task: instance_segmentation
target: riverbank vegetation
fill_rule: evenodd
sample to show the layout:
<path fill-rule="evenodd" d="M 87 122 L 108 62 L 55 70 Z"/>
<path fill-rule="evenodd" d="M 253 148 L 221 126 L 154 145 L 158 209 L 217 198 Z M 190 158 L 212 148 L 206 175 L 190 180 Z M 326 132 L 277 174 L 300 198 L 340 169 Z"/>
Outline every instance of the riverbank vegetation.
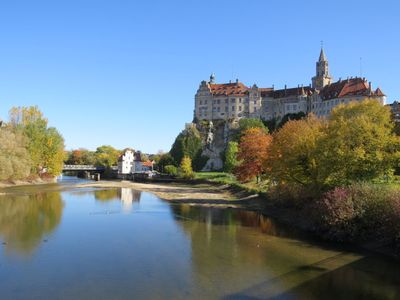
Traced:
<path fill-rule="evenodd" d="M 15 180 L 39 177 L 53 177 L 57 175 L 61 172 L 64 158 L 64 142 L 63 138 L 56 128 L 48 126 L 48 121 L 39 109 L 36 107 L 15 107 L 10 110 L 9 117 L 9 121 L 0 127 L 0 180 Z"/>
<path fill-rule="evenodd" d="M 246 189 L 263 192 L 269 203 L 281 209 L 297 212 L 307 220 L 308 228 L 327 240 L 382 244 L 394 246 L 400 251 L 400 187 L 396 180 L 395 171 L 398 170 L 400 158 L 400 144 L 389 109 L 372 100 L 336 106 L 327 120 L 310 115 L 288 120 L 271 132 L 257 122 L 247 121 L 238 138 L 229 144 L 225 153 L 225 173 L 196 173 L 196 178 L 239 186 Z"/>

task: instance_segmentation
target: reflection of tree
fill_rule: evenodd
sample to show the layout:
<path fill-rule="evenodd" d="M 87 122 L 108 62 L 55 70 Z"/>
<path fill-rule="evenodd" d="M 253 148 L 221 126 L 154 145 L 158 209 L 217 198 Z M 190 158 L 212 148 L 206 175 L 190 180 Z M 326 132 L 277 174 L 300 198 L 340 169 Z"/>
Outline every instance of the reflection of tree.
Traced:
<path fill-rule="evenodd" d="M 133 201 L 137 202 L 140 201 L 141 193 L 140 191 L 135 190 L 128 188 L 113 188 L 111 189 L 106 189 L 98 190 L 94 191 L 94 195 L 96 200 L 105 202 L 115 200 L 120 200 L 133 202 Z"/>
<path fill-rule="evenodd" d="M 60 222 L 64 205 L 61 196 L 59 192 L 48 192 L 46 193 L 41 193 L 25 195 L 0 195 L 0 234 L 5 242 L 5 246 L 8 251 L 15 250 L 24 253 L 29 253 L 40 243 L 44 236 L 50 234 L 57 226 Z"/>
<path fill-rule="evenodd" d="M 97 201 L 108 202 L 106 201 L 116 200 L 120 198 L 118 193 L 118 189 L 114 189 L 114 188 L 112 189 L 108 189 L 96 190 L 94 193 L 95 198 Z"/>
<path fill-rule="evenodd" d="M 206 207 L 196 207 L 188 205 L 171 206 L 177 220 L 178 219 L 184 218 L 214 225 L 225 225 L 234 228 L 238 226 L 259 228 L 260 232 L 276 236 L 286 236 L 288 233 L 283 226 L 277 227 L 275 223 L 269 218 L 258 212 L 241 210 L 234 210 L 218 209 Z"/>

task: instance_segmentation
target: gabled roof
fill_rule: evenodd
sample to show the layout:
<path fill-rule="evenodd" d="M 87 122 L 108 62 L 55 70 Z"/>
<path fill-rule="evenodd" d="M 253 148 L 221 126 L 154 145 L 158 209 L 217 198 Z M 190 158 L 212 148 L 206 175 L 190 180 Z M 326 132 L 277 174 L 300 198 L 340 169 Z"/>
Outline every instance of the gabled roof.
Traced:
<path fill-rule="evenodd" d="M 370 91 L 368 82 L 365 79 L 356 77 L 357 78 L 352 78 L 345 80 L 340 80 L 336 82 L 326 86 L 320 91 L 320 95 L 323 100 L 343 97 L 348 96 L 377 96 L 384 95 L 380 89 L 374 92 Z M 381 95 L 377 95 L 376 93 L 377 92 Z"/>
<path fill-rule="evenodd" d="M 215 96 L 245 96 L 248 92 L 250 88 L 244 85 L 243 83 L 239 82 L 234 82 L 236 83 L 215 84 L 209 84 L 210 90 L 212 95 Z"/>
<path fill-rule="evenodd" d="M 386 96 L 381 90 L 379 87 L 375 90 L 374 95 L 375 93 L 375 96 L 383 97 Z"/>

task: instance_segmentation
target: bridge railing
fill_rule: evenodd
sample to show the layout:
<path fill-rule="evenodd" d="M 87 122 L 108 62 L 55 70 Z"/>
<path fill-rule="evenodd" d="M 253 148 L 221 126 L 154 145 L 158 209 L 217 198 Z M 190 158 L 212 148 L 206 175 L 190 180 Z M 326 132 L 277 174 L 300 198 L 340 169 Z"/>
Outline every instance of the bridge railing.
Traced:
<path fill-rule="evenodd" d="M 63 170 L 64 171 L 101 171 L 105 170 L 105 167 L 101 166 L 89 165 L 64 165 Z M 118 166 L 111 166 L 111 170 L 116 171 L 118 171 Z"/>
<path fill-rule="evenodd" d="M 88 170 L 86 171 L 94 170 L 92 171 L 98 170 L 102 170 L 105 168 L 103 167 L 99 167 L 92 165 L 64 165 L 63 170 L 66 171 L 76 171 L 78 170 L 85 171 Z"/>

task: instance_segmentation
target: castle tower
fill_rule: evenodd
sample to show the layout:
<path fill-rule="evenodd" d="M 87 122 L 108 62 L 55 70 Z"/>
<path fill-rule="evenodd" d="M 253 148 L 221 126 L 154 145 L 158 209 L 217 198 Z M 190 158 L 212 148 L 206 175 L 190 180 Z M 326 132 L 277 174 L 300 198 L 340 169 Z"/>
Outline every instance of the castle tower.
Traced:
<path fill-rule="evenodd" d="M 321 46 L 321 50 L 318 62 L 316 64 L 316 74 L 317 75 L 312 78 L 312 87 L 318 90 L 320 90 L 327 85 L 331 84 L 333 80 L 329 73 L 328 61 L 325 54 L 324 50 Z"/>

